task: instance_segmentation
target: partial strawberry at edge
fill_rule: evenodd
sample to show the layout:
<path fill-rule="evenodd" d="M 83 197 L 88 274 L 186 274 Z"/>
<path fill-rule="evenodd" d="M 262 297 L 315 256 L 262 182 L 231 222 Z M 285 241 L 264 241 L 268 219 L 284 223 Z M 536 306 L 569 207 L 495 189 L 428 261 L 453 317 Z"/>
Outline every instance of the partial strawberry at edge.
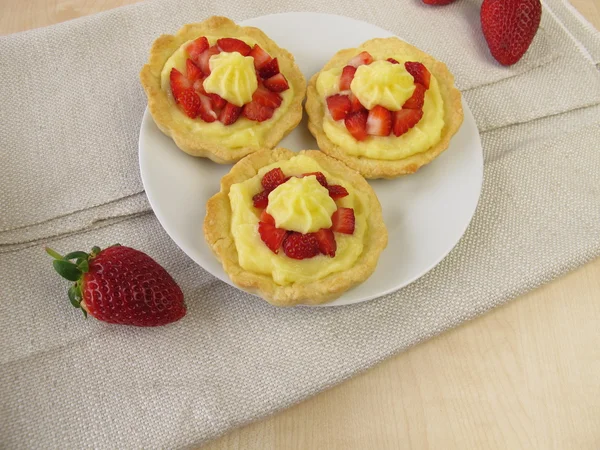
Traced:
<path fill-rule="evenodd" d="M 267 223 L 260 221 L 258 227 L 258 229 L 261 239 L 273 253 L 278 254 L 281 247 L 284 242 L 284 240 L 289 233 L 285 230 L 277 228 L 274 224 Z"/>
<path fill-rule="evenodd" d="M 226 52 L 238 52 L 244 56 L 248 56 L 251 51 L 251 47 L 240 39 L 232 38 L 222 38 L 217 40 L 217 44 L 220 50 Z"/>
<path fill-rule="evenodd" d="M 318 243 L 319 251 L 323 254 L 330 257 L 335 257 L 335 253 L 337 249 L 337 246 L 333 232 L 329 229 L 321 229 L 314 233 L 313 233 Z"/>
<path fill-rule="evenodd" d="M 426 67 L 422 63 L 418 62 L 406 62 L 405 65 L 406 70 L 413 76 L 414 82 L 423 85 L 427 89 L 429 89 L 430 81 L 430 73 Z"/>
<path fill-rule="evenodd" d="M 279 73 L 265 80 L 264 81 L 264 86 L 271 91 L 279 93 L 284 91 L 288 89 L 289 85 L 287 80 L 283 74 Z"/>
<path fill-rule="evenodd" d="M 542 11 L 541 0 L 484 0 L 481 6 L 480 15 L 482 31 L 492 55 L 501 65 L 512 65 L 519 61 L 528 49 L 532 42 L 539 27 Z"/>
<path fill-rule="evenodd" d="M 150 257 L 142 252 L 125 246 L 115 245 L 102 250 L 95 246 L 90 253 L 79 251 L 63 256 L 46 247 L 46 252 L 54 258 L 53 265 L 56 271 L 64 278 L 75 283 L 67 292 L 72 305 L 77 308 L 81 308 L 85 316 L 89 314 L 99 320 L 110 323 L 147 327 L 165 325 L 180 319 L 187 313 L 182 291 L 166 270 Z"/>
<path fill-rule="evenodd" d="M 354 210 L 350 208 L 339 207 L 333 214 L 331 218 L 332 222 L 332 231 L 347 234 L 353 234 L 355 229 L 355 219 Z"/>
<path fill-rule="evenodd" d="M 423 2 L 424 3 L 428 5 L 433 5 L 438 6 L 447 5 L 454 2 L 456 0 L 422 0 Z"/>

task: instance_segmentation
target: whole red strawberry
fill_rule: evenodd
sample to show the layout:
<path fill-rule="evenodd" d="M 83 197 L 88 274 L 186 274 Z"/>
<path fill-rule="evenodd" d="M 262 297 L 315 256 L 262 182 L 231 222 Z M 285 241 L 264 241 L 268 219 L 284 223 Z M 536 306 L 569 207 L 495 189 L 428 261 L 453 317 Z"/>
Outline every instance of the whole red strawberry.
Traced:
<path fill-rule="evenodd" d="M 484 0 L 481 9 L 481 24 L 484 35 L 491 53 L 498 62 L 504 65 L 511 65 L 520 60 L 529 47 L 539 27 L 542 9 L 540 0 Z"/>
<path fill-rule="evenodd" d="M 66 279 L 76 283 L 68 290 L 69 298 L 73 306 L 82 309 L 85 316 L 90 315 L 104 322 L 148 327 L 164 325 L 178 320 L 187 314 L 182 291 L 167 271 L 147 255 L 139 251 L 125 246 L 115 245 L 102 250 L 95 246 L 90 253 L 79 251 L 62 256 L 50 248 L 45 249 L 54 258 L 53 265 L 56 271 Z"/>

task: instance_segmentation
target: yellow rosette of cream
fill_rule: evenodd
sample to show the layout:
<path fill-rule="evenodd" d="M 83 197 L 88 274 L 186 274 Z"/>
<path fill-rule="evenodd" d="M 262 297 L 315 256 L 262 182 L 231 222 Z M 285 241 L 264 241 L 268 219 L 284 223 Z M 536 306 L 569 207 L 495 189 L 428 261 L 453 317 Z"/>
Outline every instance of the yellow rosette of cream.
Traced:
<path fill-rule="evenodd" d="M 278 228 L 305 233 L 315 232 L 322 228 L 330 228 L 332 224 L 331 217 L 337 208 L 335 202 L 330 196 L 328 190 L 319 183 L 314 175 L 301 178 L 293 177 L 273 190 L 268 196 L 269 200 L 267 211 L 273 217 Z"/>
<path fill-rule="evenodd" d="M 209 76 L 204 80 L 204 88 L 206 92 L 216 94 L 231 103 L 240 107 L 252 101 L 252 97 L 258 86 L 254 65 L 254 59 L 251 57 L 245 57 L 237 52 L 223 52 L 211 57 L 209 61 L 211 72 Z"/>
<path fill-rule="evenodd" d="M 368 65 L 363 65 L 358 67 L 354 77 L 350 86 L 352 92 L 359 100 L 363 106 L 369 110 L 378 105 L 382 106 L 391 111 L 397 111 L 401 109 L 404 102 L 411 97 L 415 89 L 414 80 L 412 76 L 405 68 L 403 64 L 393 64 L 387 61 L 376 61 Z"/>

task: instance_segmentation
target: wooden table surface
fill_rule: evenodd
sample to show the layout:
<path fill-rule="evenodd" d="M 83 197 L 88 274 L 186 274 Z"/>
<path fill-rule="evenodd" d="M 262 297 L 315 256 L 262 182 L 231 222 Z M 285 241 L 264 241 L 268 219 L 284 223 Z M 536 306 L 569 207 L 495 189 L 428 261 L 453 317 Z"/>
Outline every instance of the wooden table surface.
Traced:
<path fill-rule="evenodd" d="M 467 449 L 600 449 L 600 259 L 560 279 L 480 318 L 418 346 L 383 363 L 375 368 L 309 400 L 265 420 L 235 431 L 205 446 L 204 450 L 267 449 Z M 0 35 L 48 25 L 130 3 L 137 0 L 0 0 Z M 570 0 L 573 5 L 596 27 L 600 29 L 600 0 Z"/>

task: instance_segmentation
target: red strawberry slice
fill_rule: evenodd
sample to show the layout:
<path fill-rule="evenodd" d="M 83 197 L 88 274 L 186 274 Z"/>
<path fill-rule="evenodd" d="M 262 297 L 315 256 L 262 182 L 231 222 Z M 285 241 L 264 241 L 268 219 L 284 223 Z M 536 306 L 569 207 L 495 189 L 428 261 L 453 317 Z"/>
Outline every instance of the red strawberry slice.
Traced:
<path fill-rule="evenodd" d="M 217 94 L 212 93 L 208 94 L 207 94 L 210 98 L 212 102 L 213 108 L 216 109 L 220 110 L 225 107 L 226 103 L 228 102 Z"/>
<path fill-rule="evenodd" d="M 268 204 L 268 196 L 269 192 L 267 191 L 262 191 L 253 196 L 253 203 L 254 207 L 261 209 L 267 208 Z"/>
<path fill-rule="evenodd" d="M 395 136 L 399 136 L 405 133 L 415 126 L 421 119 L 423 115 L 423 111 L 420 109 L 402 109 L 395 112 L 393 119 L 393 131 Z"/>
<path fill-rule="evenodd" d="M 356 71 L 356 67 L 349 65 L 344 67 L 341 75 L 339 87 L 340 91 L 349 90 Z"/>
<path fill-rule="evenodd" d="M 236 122 L 242 112 L 242 108 L 227 102 L 226 104 L 220 112 L 218 117 L 219 121 L 226 125 L 230 125 Z"/>
<path fill-rule="evenodd" d="M 542 11 L 541 0 L 484 0 L 481 6 L 480 17 L 482 30 L 492 56 L 500 63 L 504 65 L 512 65 L 519 61 L 528 49 L 539 27 Z"/>
<path fill-rule="evenodd" d="M 266 210 L 264 210 L 261 212 L 260 221 L 268 224 L 275 225 L 275 220 L 271 215 L 266 212 Z"/>
<path fill-rule="evenodd" d="M 369 113 L 365 110 L 355 112 L 351 112 L 346 116 L 345 121 L 345 125 L 347 129 L 352 135 L 356 140 L 361 141 L 365 140 L 368 135 L 366 130 L 368 114 Z"/>
<path fill-rule="evenodd" d="M 286 255 L 291 258 L 300 260 L 313 257 L 320 253 L 319 247 L 319 243 L 315 235 L 311 233 L 309 234 L 304 234 L 296 232 L 291 232 L 285 239 L 283 243 L 283 250 Z"/>
<path fill-rule="evenodd" d="M 180 72 L 176 68 L 172 68 L 170 75 L 170 83 L 171 89 L 173 96 L 178 103 L 178 99 L 183 92 L 191 87 L 191 85 L 187 78 Z"/>
<path fill-rule="evenodd" d="M 288 89 L 289 85 L 287 80 L 283 74 L 279 73 L 269 78 L 264 81 L 264 86 L 271 91 L 276 92 L 282 92 Z"/>
<path fill-rule="evenodd" d="M 413 76 L 414 82 L 423 85 L 428 90 L 430 83 L 430 73 L 426 67 L 422 63 L 418 62 L 406 62 L 405 65 L 406 70 Z"/>
<path fill-rule="evenodd" d="M 367 65 L 373 62 L 373 58 L 368 52 L 364 51 L 359 54 L 353 57 L 348 63 L 348 65 L 356 67 L 358 67 L 361 65 Z"/>
<path fill-rule="evenodd" d="M 226 52 L 238 52 L 244 56 L 248 56 L 251 50 L 250 46 L 241 40 L 234 38 L 222 38 L 217 40 L 217 44 L 220 50 Z"/>
<path fill-rule="evenodd" d="M 330 197 L 335 200 L 342 198 L 350 194 L 348 192 L 343 186 L 339 185 L 328 185 L 327 188 L 329 192 Z"/>
<path fill-rule="evenodd" d="M 318 243 L 319 251 L 323 254 L 334 258 L 337 247 L 335 239 L 333 232 L 329 229 L 321 229 L 314 233 L 313 233 Z"/>
<path fill-rule="evenodd" d="M 393 64 L 399 64 L 399 62 L 393 58 L 388 58 L 387 61 Z"/>
<path fill-rule="evenodd" d="M 243 106 L 242 115 L 248 119 L 253 121 L 262 122 L 271 118 L 274 113 L 274 109 L 262 105 L 255 101 L 253 101 Z"/>
<path fill-rule="evenodd" d="M 314 175 L 319 183 L 324 187 L 328 186 L 327 180 L 324 174 L 320 172 L 313 172 L 309 173 L 306 173 L 302 174 L 302 177 L 310 176 Z"/>
<path fill-rule="evenodd" d="M 253 57 L 254 61 L 255 69 L 259 69 L 263 65 L 271 61 L 272 59 L 270 55 L 258 45 L 254 45 L 249 54 L 249 56 Z"/>
<path fill-rule="evenodd" d="M 202 114 L 202 108 L 201 99 L 192 88 L 185 90 L 180 94 L 178 98 L 178 102 L 182 107 L 187 116 L 193 119 Z"/>
<path fill-rule="evenodd" d="M 433 5 L 437 6 L 446 5 L 451 3 L 455 1 L 456 0 L 423 0 L 423 3 L 429 5 Z"/>
<path fill-rule="evenodd" d="M 198 62 L 198 57 L 206 50 L 209 48 L 209 43 L 206 37 L 203 36 L 198 38 L 189 44 L 186 49 L 190 57 L 194 62 Z"/>
<path fill-rule="evenodd" d="M 261 239 L 267 246 L 270 250 L 276 254 L 278 254 L 279 250 L 284 242 L 285 238 L 288 233 L 286 230 L 280 229 L 271 224 L 263 222 L 259 222 L 258 229 Z"/>
<path fill-rule="evenodd" d="M 367 121 L 366 127 L 367 134 L 377 136 L 387 136 L 391 133 L 392 125 L 392 114 L 389 110 L 377 104 L 374 108 L 369 111 Z"/>
<path fill-rule="evenodd" d="M 263 106 L 275 109 L 281 105 L 282 99 L 277 92 L 273 92 L 260 85 L 259 85 L 254 93 L 252 97 L 253 102 L 255 102 Z"/>
<path fill-rule="evenodd" d="M 355 95 L 351 93 L 349 96 L 351 103 L 351 112 L 358 112 L 356 111 L 366 110 L 359 100 Z"/>
<path fill-rule="evenodd" d="M 267 172 L 262 178 L 261 183 L 264 189 L 268 192 L 272 191 L 281 184 L 285 182 L 286 178 L 283 172 L 280 168 L 274 168 Z"/>
<path fill-rule="evenodd" d="M 215 44 L 206 50 L 198 56 L 198 60 L 196 62 L 198 66 L 207 77 L 211 73 L 209 62 L 210 58 L 220 52 L 219 48 Z"/>
<path fill-rule="evenodd" d="M 351 109 L 352 105 L 349 97 L 345 95 L 340 94 L 336 94 L 331 96 L 327 97 L 326 101 L 329 111 L 331 115 L 334 120 L 340 120 L 344 119 Z"/>
<path fill-rule="evenodd" d="M 426 89 L 424 86 L 419 83 L 415 83 L 415 89 L 412 95 L 403 105 L 403 109 L 422 109 L 424 104 L 424 100 Z"/>
<path fill-rule="evenodd" d="M 204 121 L 208 123 L 212 123 L 217 119 L 217 115 L 214 110 L 210 97 L 202 95 L 199 96 L 201 106 L 199 112 L 200 118 Z"/>
<path fill-rule="evenodd" d="M 347 208 L 339 207 L 333 214 L 331 218 L 332 222 L 332 231 L 347 234 L 353 234 L 355 227 L 355 219 L 354 210 L 351 208 Z"/>
<path fill-rule="evenodd" d="M 274 58 L 269 61 L 261 65 L 258 69 L 259 74 L 261 78 L 266 79 L 270 78 L 280 72 L 277 58 Z"/>
<path fill-rule="evenodd" d="M 203 74 L 199 67 L 190 59 L 188 58 L 186 61 L 186 75 L 189 82 L 193 84 L 197 81 L 202 79 L 203 78 Z"/>

